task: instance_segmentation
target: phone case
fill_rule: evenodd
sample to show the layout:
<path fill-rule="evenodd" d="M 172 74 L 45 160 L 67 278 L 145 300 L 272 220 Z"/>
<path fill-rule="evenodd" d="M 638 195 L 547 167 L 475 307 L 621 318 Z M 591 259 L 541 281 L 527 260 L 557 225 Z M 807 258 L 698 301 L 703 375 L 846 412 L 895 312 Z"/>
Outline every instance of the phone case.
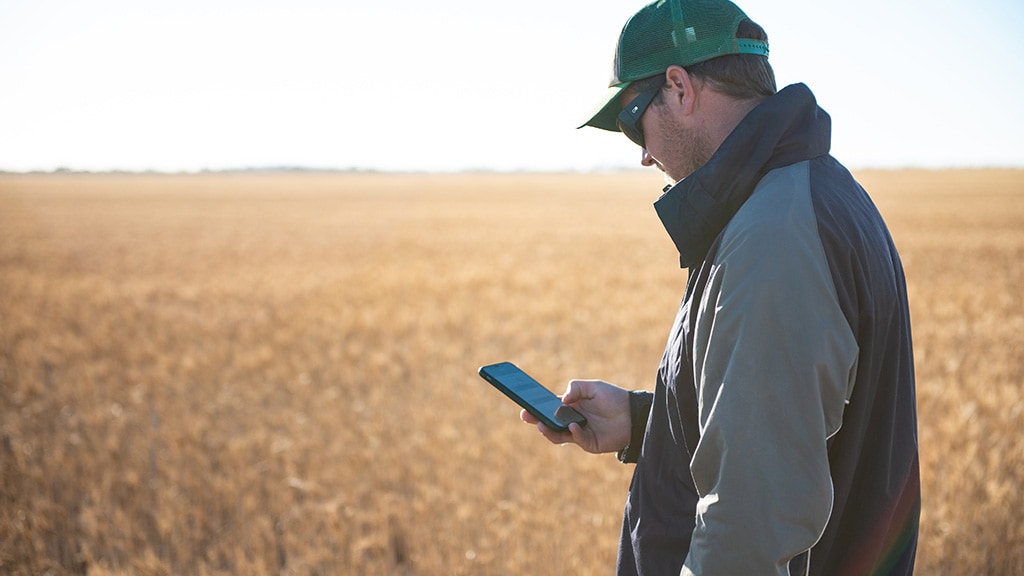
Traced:
<path fill-rule="evenodd" d="M 560 398 L 509 361 L 480 367 L 479 375 L 547 426 L 559 432 L 568 431 L 568 423 L 576 422 L 583 426 L 587 425 L 585 417 L 574 409 L 561 403 Z"/>

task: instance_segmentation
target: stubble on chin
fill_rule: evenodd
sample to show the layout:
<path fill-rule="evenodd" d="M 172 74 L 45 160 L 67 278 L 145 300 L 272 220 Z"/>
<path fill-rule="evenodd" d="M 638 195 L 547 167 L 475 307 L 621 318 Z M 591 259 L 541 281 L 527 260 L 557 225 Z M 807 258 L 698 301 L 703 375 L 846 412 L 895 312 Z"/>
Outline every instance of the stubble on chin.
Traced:
<path fill-rule="evenodd" d="M 661 167 L 668 184 L 673 185 L 691 175 L 709 161 L 714 152 L 711 146 L 709 137 L 697 128 L 687 128 L 675 123 L 666 133 L 665 144 L 670 153 L 671 163 L 666 163 Z"/>

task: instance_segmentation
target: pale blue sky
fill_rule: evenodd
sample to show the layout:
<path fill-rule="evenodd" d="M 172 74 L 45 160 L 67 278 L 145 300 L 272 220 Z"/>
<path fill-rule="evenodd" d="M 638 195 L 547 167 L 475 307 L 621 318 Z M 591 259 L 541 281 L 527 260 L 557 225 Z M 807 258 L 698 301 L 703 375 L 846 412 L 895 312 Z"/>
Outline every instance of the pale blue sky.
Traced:
<path fill-rule="evenodd" d="M 260 166 L 352 167 L 388 170 L 579 170 L 638 166 L 639 150 L 620 135 L 575 127 L 604 91 L 620 26 L 645 2 L 621 0 L 521 0 L 499 3 L 462 0 L 411 1 L 243 0 L 0 0 L 0 170 L 106 169 L 187 171 Z M 780 85 L 805 81 L 833 118 L 833 153 L 850 167 L 1024 166 L 1024 39 L 1024 3 L 1017 0 L 858 0 L 746 0 L 738 4 L 770 33 L 771 57 Z"/>

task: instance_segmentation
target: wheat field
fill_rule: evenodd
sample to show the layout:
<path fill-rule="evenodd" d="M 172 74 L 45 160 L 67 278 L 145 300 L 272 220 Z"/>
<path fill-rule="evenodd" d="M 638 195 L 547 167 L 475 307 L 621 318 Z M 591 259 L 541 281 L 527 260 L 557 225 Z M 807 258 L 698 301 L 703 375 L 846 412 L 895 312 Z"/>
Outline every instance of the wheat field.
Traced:
<path fill-rule="evenodd" d="M 631 466 L 548 443 L 532 428 L 518 421 L 518 409 L 476 376 L 478 365 L 511 359 L 558 392 L 573 377 L 603 378 L 632 389 L 650 387 L 687 276 L 651 206 L 662 186 L 657 174 L 398 174 L 0 175 L 0 574 L 275 574 L 442 575 L 609 574 L 613 569 Z M 1024 574 L 1024 171 L 864 171 L 857 174 L 886 217 L 906 266 L 914 329 L 924 498 L 918 574 Z"/>

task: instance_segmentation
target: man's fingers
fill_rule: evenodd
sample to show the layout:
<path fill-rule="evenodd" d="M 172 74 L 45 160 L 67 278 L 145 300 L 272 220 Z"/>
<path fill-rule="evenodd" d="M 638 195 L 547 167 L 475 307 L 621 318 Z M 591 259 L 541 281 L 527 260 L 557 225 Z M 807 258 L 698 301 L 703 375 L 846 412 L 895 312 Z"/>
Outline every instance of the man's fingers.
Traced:
<path fill-rule="evenodd" d="M 559 445 L 568 443 L 573 441 L 572 433 L 566 432 L 559 432 L 551 429 L 542 423 L 538 422 L 537 425 L 537 429 L 551 442 Z"/>
<path fill-rule="evenodd" d="M 527 423 L 532 424 L 537 424 L 538 420 L 531 414 L 527 410 L 523 409 L 520 415 L 521 420 Z"/>
<path fill-rule="evenodd" d="M 575 443 L 582 445 L 584 438 L 584 434 L 581 426 L 577 423 L 571 423 L 567 426 L 569 427 L 569 431 Z"/>
<path fill-rule="evenodd" d="M 596 439 L 592 433 L 586 430 L 577 423 L 569 423 L 569 433 L 571 436 L 573 442 L 588 451 L 594 452 L 597 448 L 596 443 Z"/>
<path fill-rule="evenodd" d="M 563 404 L 575 404 L 587 398 L 587 381 L 577 380 L 573 380 L 568 383 L 565 393 L 562 398 Z"/>

